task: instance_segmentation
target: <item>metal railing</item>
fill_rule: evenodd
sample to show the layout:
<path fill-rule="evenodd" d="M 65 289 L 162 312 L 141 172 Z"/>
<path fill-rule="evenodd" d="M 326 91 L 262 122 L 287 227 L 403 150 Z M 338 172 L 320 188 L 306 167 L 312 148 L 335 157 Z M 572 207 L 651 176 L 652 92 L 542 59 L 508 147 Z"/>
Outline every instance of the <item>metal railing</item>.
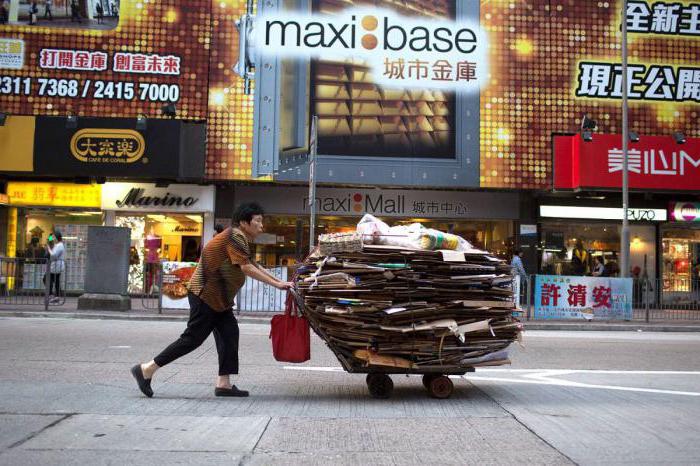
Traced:
<path fill-rule="evenodd" d="M 46 310 L 51 306 L 61 306 L 65 304 L 66 281 L 68 265 L 64 260 L 65 267 L 63 272 L 59 274 L 51 274 L 52 261 L 47 258 L 18 258 L 0 257 L 0 304 L 7 305 L 43 305 Z M 58 297 L 51 294 L 54 288 L 55 280 L 58 280 L 59 290 Z"/>
<path fill-rule="evenodd" d="M 286 291 L 280 290 L 272 286 L 248 277 L 236 296 L 234 309 L 240 312 L 283 312 L 286 299 Z M 168 306 L 163 297 L 165 272 L 162 262 L 152 264 L 144 269 L 142 291 L 135 296 L 140 297 L 143 307 L 150 310 L 157 310 L 159 314 L 165 309 L 175 309 Z M 280 280 L 286 281 L 289 274 L 287 267 L 269 267 L 265 269 Z M 186 301 L 184 305 L 178 305 L 177 310 L 186 307 Z M 180 298 L 185 301 L 187 297 Z M 166 301 L 173 302 L 172 299 Z"/>
<path fill-rule="evenodd" d="M 163 274 L 164 274 L 162 261 L 158 263 L 154 263 L 144 264 L 143 273 L 141 301 L 144 309 L 154 310 L 157 309 L 158 313 L 162 314 L 163 304 L 162 294 L 163 284 Z"/>
<path fill-rule="evenodd" d="M 632 294 L 632 320 L 648 322 L 659 321 L 700 321 L 700 280 L 692 279 L 633 279 Z M 535 289 L 535 275 L 529 275 L 520 286 L 517 295 L 517 300 L 520 304 L 522 317 L 528 320 L 535 319 L 534 309 Z M 517 291 L 517 285 L 512 288 Z"/>

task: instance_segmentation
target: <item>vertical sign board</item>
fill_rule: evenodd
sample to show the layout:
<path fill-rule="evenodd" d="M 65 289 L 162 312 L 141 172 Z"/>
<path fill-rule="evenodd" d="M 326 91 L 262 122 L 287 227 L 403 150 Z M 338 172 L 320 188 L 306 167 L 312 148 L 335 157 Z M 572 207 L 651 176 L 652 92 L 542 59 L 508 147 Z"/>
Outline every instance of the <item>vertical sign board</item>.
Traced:
<path fill-rule="evenodd" d="M 632 301 L 633 295 L 631 278 L 590 277 L 586 276 L 560 276 L 536 275 L 534 313 L 535 319 L 570 319 L 601 320 L 632 320 Z"/>
<path fill-rule="evenodd" d="M 128 282 L 130 237 L 131 233 L 130 228 L 118 227 L 88 226 L 88 253 L 85 286 L 86 293 L 112 294 L 127 295 Z"/>

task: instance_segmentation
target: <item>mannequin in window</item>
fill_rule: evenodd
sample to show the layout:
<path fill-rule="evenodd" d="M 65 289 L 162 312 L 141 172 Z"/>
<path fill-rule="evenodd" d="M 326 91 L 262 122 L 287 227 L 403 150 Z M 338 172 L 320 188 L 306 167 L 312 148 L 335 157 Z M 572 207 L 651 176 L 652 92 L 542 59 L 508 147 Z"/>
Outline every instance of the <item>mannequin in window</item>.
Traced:
<path fill-rule="evenodd" d="M 155 283 L 157 274 L 158 267 L 157 265 L 160 260 L 160 253 L 162 245 L 162 239 L 155 234 L 155 230 L 152 225 L 147 236 L 144 243 L 146 264 L 146 293 L 150 292 L 153 284 Z"/>

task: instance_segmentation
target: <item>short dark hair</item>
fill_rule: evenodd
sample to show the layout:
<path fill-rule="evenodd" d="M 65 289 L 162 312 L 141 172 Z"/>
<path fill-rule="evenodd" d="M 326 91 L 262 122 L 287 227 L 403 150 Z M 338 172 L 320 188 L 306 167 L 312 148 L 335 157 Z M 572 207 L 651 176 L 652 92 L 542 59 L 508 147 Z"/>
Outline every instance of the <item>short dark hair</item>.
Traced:
<path fill-rule="evenodd" d="M 523 252 L 521 249 L 516 249 L 514 252 L 515 255 L 518 256 Z"/>
<path fill-rule="evenodd" d="M 60 231 L 56 230 L 54 232 L 54 237 L 55 237 L 57 241 L 62 241 L 62 235 Z"/>
<path fill-rule="evenodd" d="M 215 230 L 217 234 L 222 232 L 225 229 L 223 225 L 221 224 L 217 224 L 214 226 L 214 230 Z"/>
<path fill-rule="evenodd" d="M 249 223 L 255 215 L 264 215 L 264 211 L 260 205 L 254 202 L 240 204 L 234 211 L 232 216 L 232 220 L 234 224 L 240 224 L 240 222 L 244 222 Z"/>

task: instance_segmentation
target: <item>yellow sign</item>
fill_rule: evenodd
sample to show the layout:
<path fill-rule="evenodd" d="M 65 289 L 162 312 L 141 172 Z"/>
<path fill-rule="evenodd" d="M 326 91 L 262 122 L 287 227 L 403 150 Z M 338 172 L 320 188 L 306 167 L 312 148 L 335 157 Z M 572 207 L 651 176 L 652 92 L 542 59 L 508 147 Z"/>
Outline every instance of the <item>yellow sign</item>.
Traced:
<path fill-rule="evenodd" d="M 33 156 L 35 124 L 35 117 L 10 115 L 6 117 L 5 126 L 0 126 L 0 171 L 29 172 L 33 172 Z"/>
<path fill-rule="evenodd" d="M 7 193 L 11 206 L 42 206 L 65 207 L 85 207 L 101 209 L 101 185 L 89 185 L 62 183 L 20 182 L 7 182 Z"/>
<path fill-rule="evenodd" d="M 92 163 L 133 163 L 141 159 L 145 150 L 145 142 L 143 136 L 135 130 L 123 129 L 88 129 L 78 130 L 71 139 L 70 147 L 72 155 L 81 162 Z"/>

